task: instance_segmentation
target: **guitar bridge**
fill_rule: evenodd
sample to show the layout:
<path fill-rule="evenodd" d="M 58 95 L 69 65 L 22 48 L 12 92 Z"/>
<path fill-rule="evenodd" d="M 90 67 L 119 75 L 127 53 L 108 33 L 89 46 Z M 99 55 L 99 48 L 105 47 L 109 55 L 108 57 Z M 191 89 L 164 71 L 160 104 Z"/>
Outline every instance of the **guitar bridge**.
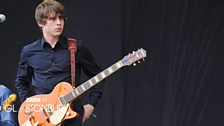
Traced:
<path fill-rule="evenodd" d="M 50 122 L 49 118 L 48 118 L 46 113 L 44 112 L 46 112 L 44 108 L 42 107 L 41 113 L 42 113 L 45 119 L 49 124 Z M 46 107 L 47 107 L 47 106 L 46 105 Z M 49 109 L 50 109 L 50 108 L 49 107 Z M 48 111 L 48 113 L 49 113 L 49 112 Z"/>
<path fill-rule="evenodd" d="M 22 124 L 21 126 L 41 126 L 39 124 L 39 122 L 35 122 L 34 124 L 34 125 L 31 124 L 31 120 L 32 121 L 34 122 L 32 115 L 30 115 L 29 119 Z"/>

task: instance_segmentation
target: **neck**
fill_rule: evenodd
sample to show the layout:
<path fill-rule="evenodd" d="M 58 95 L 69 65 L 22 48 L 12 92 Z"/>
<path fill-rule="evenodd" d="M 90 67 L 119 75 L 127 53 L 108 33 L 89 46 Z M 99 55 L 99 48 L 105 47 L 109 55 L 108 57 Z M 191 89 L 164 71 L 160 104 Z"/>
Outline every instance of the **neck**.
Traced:
<path fill-rule="evenodd" d="M 45 41 L 50 44 L 52 48 L 54 48 L 56 44 L 59 39 L 59 37 L 48 36 L 44 36 Z"/>

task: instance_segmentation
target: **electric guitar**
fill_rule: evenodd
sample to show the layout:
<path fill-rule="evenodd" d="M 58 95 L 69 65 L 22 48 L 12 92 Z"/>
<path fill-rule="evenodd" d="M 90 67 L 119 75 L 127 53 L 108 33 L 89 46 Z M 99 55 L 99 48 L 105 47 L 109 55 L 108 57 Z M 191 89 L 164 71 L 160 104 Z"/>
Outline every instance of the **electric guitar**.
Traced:
<path fill-rule="evenodd" d="M 15 102 L 17 98 L 16 94 L 11 94 L 8 98 L 4 100 L 2 107 L 2 110 L 7 110 L 13 102 Z"/>
<path fill-rule="evenodd" d="M 133 64 L 135 67 L 136 63 L 135 62 L 145 58 L 146 56 L 146 51 L 142 48 L 126 56 L 121 60 L 109 67 L 90 79 L 74 89 L 72 88 L 71 84 L 70 84 L 66 82 L 61 82 L 57 84 L 53 91 L 50 94 L 36 95 L 26 99 L 20 107 L 18 114 L 18 118 L 20 126 L 60 126 L 61 124 L 64 120 L 73 118 L 79 115 L 70 108 L 70 103 L 86 91 L 116 71 L 124 66 L 128 66 Z"/>

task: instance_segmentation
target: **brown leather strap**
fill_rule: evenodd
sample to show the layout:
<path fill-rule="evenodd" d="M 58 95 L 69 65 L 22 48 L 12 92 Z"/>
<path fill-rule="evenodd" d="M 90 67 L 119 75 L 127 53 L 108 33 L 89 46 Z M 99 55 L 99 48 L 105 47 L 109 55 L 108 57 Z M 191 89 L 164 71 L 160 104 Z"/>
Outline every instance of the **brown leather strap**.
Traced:
<path fill-rule="evenodd" d="M 72 87 L 75 88 L 75 54 L 77 50 L 76 43 L 76 39 L 68 38 L 68 46 L 70 53 L 71 67 L 71 73 Z"/>

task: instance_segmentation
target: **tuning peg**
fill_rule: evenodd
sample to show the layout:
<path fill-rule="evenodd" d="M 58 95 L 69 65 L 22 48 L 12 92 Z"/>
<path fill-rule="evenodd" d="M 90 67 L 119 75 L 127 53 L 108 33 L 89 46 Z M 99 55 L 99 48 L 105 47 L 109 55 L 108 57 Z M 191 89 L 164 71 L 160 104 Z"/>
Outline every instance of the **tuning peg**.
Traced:
<path fill-rule="evenodd" d="M 143 57 L 143 61 L 145 61 L 145 59 Z"/>
<path fill-rule="evenodd" d="M 138 63 L 141 63 L 139 60 Z"/>
<path fill-rule="evenodd" d="M 133 63 L 133 66 L 136 66 L 136 63 Z"/>

